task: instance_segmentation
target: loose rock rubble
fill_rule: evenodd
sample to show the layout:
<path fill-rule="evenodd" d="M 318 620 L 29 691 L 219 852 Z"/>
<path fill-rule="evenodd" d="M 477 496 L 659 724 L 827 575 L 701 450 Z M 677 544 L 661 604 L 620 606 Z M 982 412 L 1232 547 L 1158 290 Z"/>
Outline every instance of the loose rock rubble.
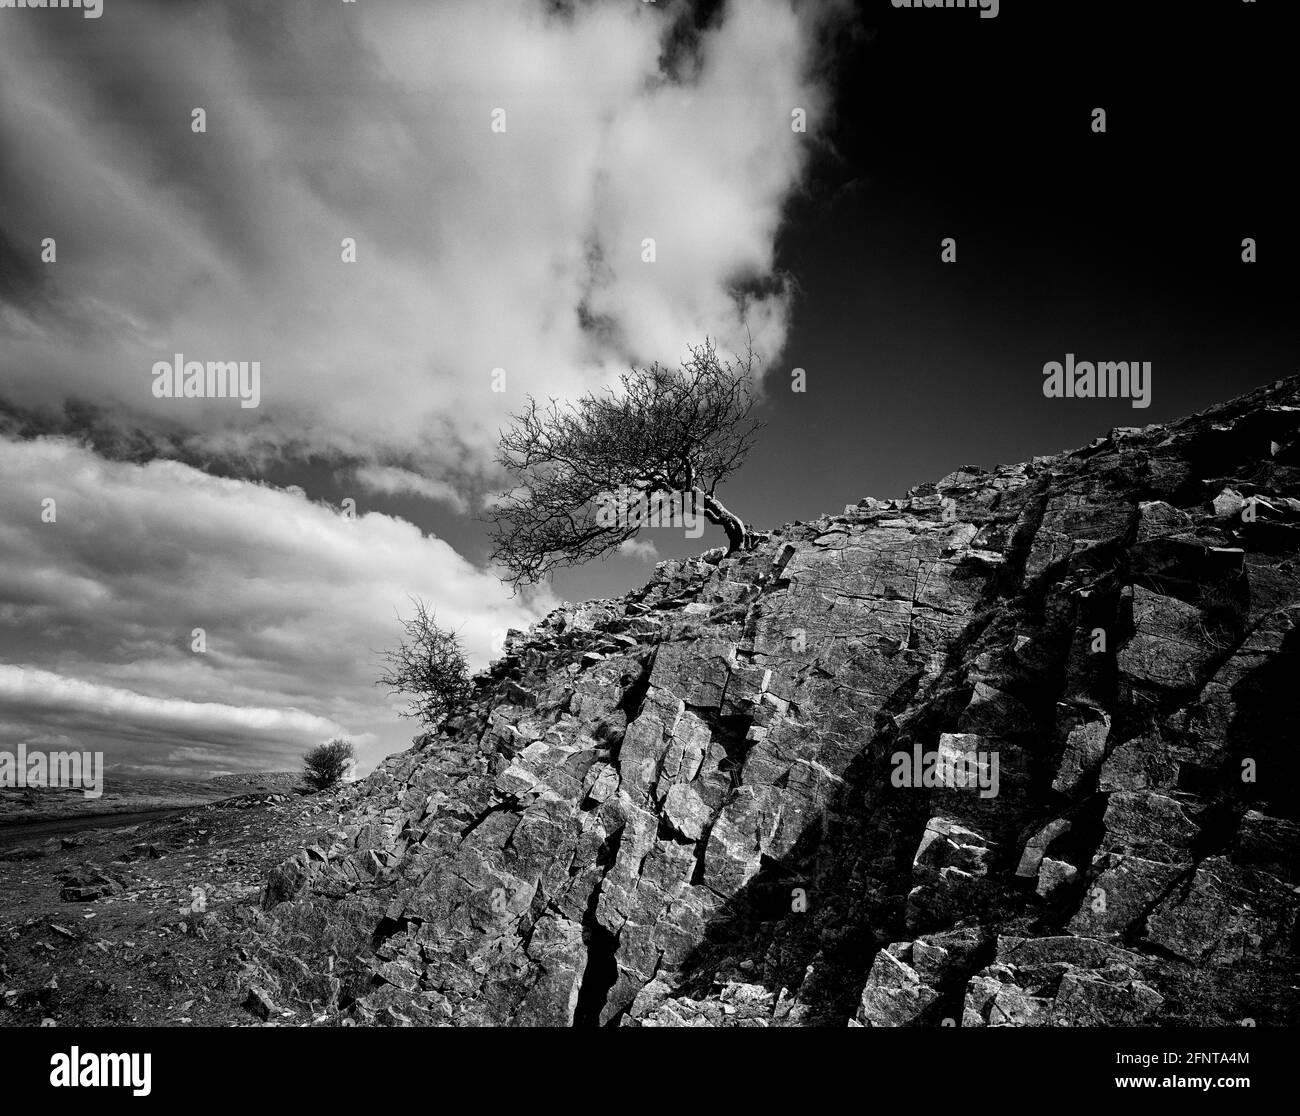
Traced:
<path fill-rule="evenodd" d="M 275 791 L 260 801 L 216 802 L 164 818 L 125 826 L 113 815 L 95 819 L 99 824 L 65 835 L 25 834 L 26 827 L 10 827 L 0 834 L 0 1025 L 290 1025 L 311 1020 L 301 1007 L 279 1006 L 259 1017 L 247 1005 L 250 945 L 259 939 L 259 906 L 267 873 L 294 850 L 328 834 L 352 788 L 297 799 Z"/>

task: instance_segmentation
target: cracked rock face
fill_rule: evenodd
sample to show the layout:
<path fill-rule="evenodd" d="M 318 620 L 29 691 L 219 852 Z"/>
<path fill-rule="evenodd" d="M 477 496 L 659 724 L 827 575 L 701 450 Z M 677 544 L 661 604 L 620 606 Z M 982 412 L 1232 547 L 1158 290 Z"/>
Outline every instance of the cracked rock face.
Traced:
<path fill-rule="evenodd" d="M 1300 659 L 1300 381 L 1291 379 L 1170 425 L 1117 430 L 1082 450 L 986 472 L 968 466 L 899 500 L 867 499 L 840 514 L 777 529 L 753 552 L 660 563 L 652 583 L 624 598 L 557 610 L 529 633 L 512 633 L 505 657 L 476 678 L 471 708 L 385 763 L 353 791 L 330 848 L 314 846 L 278 868 L 266 885 L 266 958 L 293 953 L 308 971 L 333 974 L 311 989 L 334 1021 L 463 1025 L 954 1026 L 1297 1023 L 1300 807 L 1291 768 L 1300 741 L 1292 701 Z"/>

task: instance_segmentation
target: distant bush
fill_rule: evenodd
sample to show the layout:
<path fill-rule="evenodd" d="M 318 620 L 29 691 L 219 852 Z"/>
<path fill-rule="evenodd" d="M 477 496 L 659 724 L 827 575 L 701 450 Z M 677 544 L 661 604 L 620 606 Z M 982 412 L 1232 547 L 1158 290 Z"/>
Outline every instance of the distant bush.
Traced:
<path fill-rule="evenodd" d="M 422 601 L 413 598 L 416 611 L 413 618 L 402 622 L 407 636 L 397 648 L 383 653 L 388 667 L 376 683 L 389 687 L 390 692 L 408 697 L 408 706 L 400 715 L 416 718 L 428 728 L 434 729 L 446 718 L 463 706 L 471 691 L 466 661 L 457 636 L 438 627 Z"/>
<path fill-rule="evenodd" d="M 355 763 L 354 748 L 351 742 L 341 738 L 313 748 L 304 755 L 304 778 L 308 785 L 316 790 L 327 790 L 341 782 Z"/>

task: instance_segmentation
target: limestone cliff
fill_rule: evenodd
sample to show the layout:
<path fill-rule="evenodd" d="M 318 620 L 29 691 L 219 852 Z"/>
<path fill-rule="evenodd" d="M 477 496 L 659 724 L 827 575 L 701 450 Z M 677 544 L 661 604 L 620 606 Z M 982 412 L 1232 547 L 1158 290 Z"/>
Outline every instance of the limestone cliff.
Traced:
<path fill-rule="evenodd" d="M 1299 741 L 1292 690 L 1300 681 L 1300 377 L 1168 425 L 1117 429 L 1083 449 L 989 471 L 965 467 L 896 501 L 865 500 L 840 514 L 777 529 L 752 553 L 661 563 L 649 585 L 624 597 L 558 610 L 529 633 L 512 633 L 505 657 L 477 678 L 473 707 L 350 790 L 333 837 L 281 866 L 268 882 L 254 966 L 317 1004 L 330 1021 L 473 1025 L 1030 1025 L 1297 1022 L 1300 802 L 1290 768 Z"/>

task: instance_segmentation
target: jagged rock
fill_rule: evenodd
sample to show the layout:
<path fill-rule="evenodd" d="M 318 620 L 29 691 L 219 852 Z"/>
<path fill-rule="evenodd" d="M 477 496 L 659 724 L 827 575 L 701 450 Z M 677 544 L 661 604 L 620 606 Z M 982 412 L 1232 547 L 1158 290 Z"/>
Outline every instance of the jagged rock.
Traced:
<path fill-rule="evenodd" d="M 1033 718 L 1023 703 L 1013 696 L 979 681 L 975 686 L 971 701 L 959 718 L 959 725 L 963 733 L 981 734 L 997 737 L 1018 735 L 1033 731 Z"/>
<path fill-rule="evenodd" d="M 1085 777 L 1095 772 L 1103 760 L 1111 723 L 1109 715 L 1100 710 L 1093 710 L 1058 702 L 1057 732 L 1064 737 L 1062 756 L 1051 788 L 1059 793 L 1069 794 L 1077 788 Z"/>
<path fill-rule="evenodd" d="M 1238 847 L 1233 859 L 1242 864 L 1261 869 L 1292 885 L 1300 884 L 1300 825 L 1286 819 L 1271 817 L 1252 809 L 1243 816 L 1239 831 Z"/>
<path fill-rule="evenodd" d="M 270 873 L 264 886 L 262 905 L 267 909 L 296 895 L 306 883 L 312 871 L 309 857 L 304 854 L 283 862 Z"/>
<path fill-rule="evenodd" d="M 895 956 L 891 948 L 878 952 L 863 992 L 857 1016 L 858 1021 L 867 1026 L 903 1026 L 917 1022 L 922 1018 L 926 1008 L 938 998 L 938 993 L 923 982 L 914 969 Z"/>
<path fill-rule="evenodd" d="M 1169 893 L 1147 918 L 1144 939 L 1191 962 L 1202 963 L 1213 953 L 1222 964 L 1273 952 L 1288 952 L 1295 930 L 1300 894 L 1270 877 L 1261 877 L 1242 870 L 1223 857 L 1209 858 L 1198 867 L 1186 886 Z"/>
<path fill-rule="evenodd" d="M 1135 586 L 1132 590 L 1132 618 L 1134 634 L 1117 656 L 1118 668 L 1123 676 L 1137 683 L 1170 689 L 1183 689 L 1193 687 L 1204 678 L 1206 668 L 1217 653 L 1211 642 L 1205 638 L 1200 610 L 1191 604 Z"/>
<path fill-rule="evenodd" d="M 1067 927 L 1072 933 L 1100 937 L 1119 936 L 1141 921 L 1146 912 L 1186 871 L 1185 866 L 1152 861 L 1133 856 L 1105 854 L 1093 865 L 1096 872 L 1079 909 Z"/>
<path fill-rule="evenodd" d="M 957 921 L 976 903 L 984 890 L 982 885 L 989 869 L 989 858 L 993 848 L 992 842 L 981 834 L 948 818 L 934 817 L 927 824 L 914 858 L 912 875 L 915 885 L 907 896 L 906 927 L 910 929 Z"/>
<path fill-rule="evenodd" d="M 1215 515 L 1221 518 L 1234 518 L 1238 516 L 1244 507 L 1245 502 L 1241 493 L 1231 488 L 1225 488 L 1212 500 L 1212 505 Z"/>
<path fill-rule="evenodd" d="M 1122 1026 L 1140 1024 L 1161 1005 L 1163 998 L 1141 979 L 1142 960 L 1137 954 L 1083 938 L 1055 937 L 1028 939 L 1012 936 L 999 939 L 996 962 L 971 980 L 967 990 L 962 1026 Z"/>
<path fill-rule="evenodd" d="M 976 927 L 961 927 L 921 937 L 911 943 L 910 962 L 920 978 L 932 988 L 939 989 L 972 970 L 975 960 L 986 947 L 988 935 Z"/>
<path fill-rule="evenodd" d="M 1119 791 L 1110 795 L 1103 821 L 1106 831 L 1101 848 L 1106 851 L 1131 853 L 1148 859 L 1179 863 L 1190 860 L 1192 843 L 1201 830 L 1188 815 L 1183 804 L 1167 796 L 1150 792 Z"/>
<path fill-rule="evenodd" d="M 710 809 L 693 788 L 687 784 L 677 783 L 669 789 L 664 802 L 664 813 L 669 822 L 681 833 L 690 840 L 698 840 L 711 817 Z"/>
<path fill-rule="evenodd" d="M 779 795 L 771 786 L 741 786 L 713 825 L 705 855 L 705 883 L 722 894 L 730 894 L 742 887 L 757 872 L 762 854 L 768 849 L 780 818 Z"/>
<path fill-rule="evenodd" d="M 1189 530 L 1195 525 L 1191 516 L 1164 501 L 1141 501 L 1138 507 L 1138 519 L 1135 542 L 1139 544 Z"/>
<path fill-rule="evenodd" d="M 309 975 L 346 956 L 353 985 L 317 992 L 360 1024 L 733 1026 L 936 1025 L 942 1008 L 970 1026 L 1148 1025 L 1202 1010 L 1210 1018 L 1300 1023 L 1294 987 L 1300 807 L 1290 776 L 1300 737 L 1291 702 L 1300 643 L 1300 379 L 1291 379 L 1170 424 L 1118 429 L 1088 448 L 985 471 L 965 466 L 899 500 L 873 500 L 756 538 L 754 549 L 658 563 L 650 583 L 623 598 L 559 608 L 529 632 L 510 632 L 502 659 L 477 677 L 468 709 L 348 790 L 336 828 L 266 879 L 264 919 L 246 928 L 271 973 L 295 950 Z M 895 777 L 897 755 L 959 761 L 982 777 L 971 786 Z"/>
<path fill-rule="evenodd" d="M 1046 898 L 1051 896 L 1062 886 L 1073 882 L 1078 877 L 1078 870 L 1068 862 L 1043 857 L 1038 870 L 1036 892 L 1039 896 Z"/>
<path fill-rule="evenodd" d="M 1068 819 L 1058 818 L 1051 821 L 1040 829 L 1027 841 L 1016 870 L 1016 876 L 1034 878 L 1040 876 L 1040 867 L 1046 851 L 1054 840 L 1071 829 L 1071 823 Z"/>
<path fill-rule="evenodd" d="M 1171 751 L 1157 735 L 1151 734 L 1133 738 L 1118 745 L 1105 760 L 1100 770 L 1098 789 L 1104 792 L 1122 790 L 1170 790 L 1176 787 L 1179 765 Z"/>
<path fill-rule="evenodd" d="M 256 986 L 250 986 L 243 1001 L 243 1006 L 252 1014 L 262 1020 L 266 1020 L 278 1011 L 274 1002 L 265 990 Z"/>
<path fill-rule="evenodd" d="M 58 878 L 63 885 L 60 892 L 61 899 L 67 902 L 93 902 L 106 897 L 122 893 L 124 889 L 123 880 L 102 870 L 90 863 L 69 871 L 61 873 Z"/>

